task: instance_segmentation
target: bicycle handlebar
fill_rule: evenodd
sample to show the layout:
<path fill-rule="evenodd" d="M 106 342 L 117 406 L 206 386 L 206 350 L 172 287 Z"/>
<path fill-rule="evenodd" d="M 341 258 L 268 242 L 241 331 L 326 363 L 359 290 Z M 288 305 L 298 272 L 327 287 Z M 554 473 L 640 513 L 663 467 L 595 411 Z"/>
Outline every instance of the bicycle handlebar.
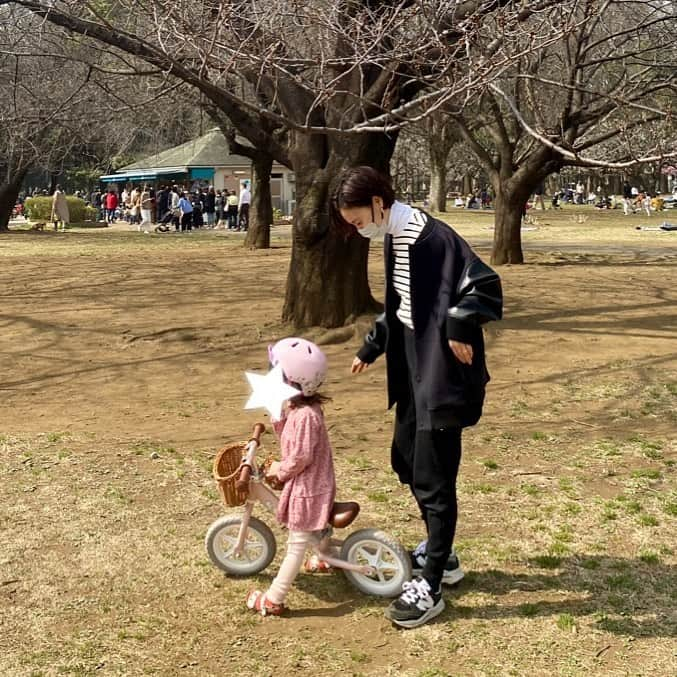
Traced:
<path fill-rule="evenodd" d="M 236 488 L 241 491 L 247 489 L 252 473 L 252 467 L 250 463 L 253 462 L 253 458 L 256 448 L 260 443 L 260 437 L 265 431 L 265 425 L 261 423 L 256 423 L 252 432 L 252 436 L 249 441 L 250 443 L 254 443 L 253 453 L 248 453 L 246 461 L 241 470 L 239 477 L 236 481 Z"/>
<path fill-rule="evenodd" d="M 252 471 L 251 467 L 248 465 L 243 466 L 239 477 L 236 481 L 236 488 L 241 491 L 247 489 L 251 477 Z"/>
<path fill-rule="evenodd" d="M 264 423 L 256 423 L 253 429 L 252 436 L 249 441 L 255 441 L 258 447 L 260 443 L 260 436 L 264 433 L 266 429 Z"/>

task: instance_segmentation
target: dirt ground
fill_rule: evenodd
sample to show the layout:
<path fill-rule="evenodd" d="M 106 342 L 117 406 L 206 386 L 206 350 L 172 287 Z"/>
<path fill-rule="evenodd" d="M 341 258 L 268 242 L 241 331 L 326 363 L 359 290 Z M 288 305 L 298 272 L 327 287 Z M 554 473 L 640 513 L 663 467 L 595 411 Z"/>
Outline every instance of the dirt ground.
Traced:
<path fill-rule="evenodd" d="M 275 230 L 271 251 L 244 251 L 239 234 L 151 235 L 105 230 L 52 233 L 14 233 L 0 237 L 2 349 L 0 443 L 0 674 L 5 675 L 311 675 L 400 675 L 418 677 L 453 675 L 677 675 L 677 484 L 675 480 L 677 406 L 677 234 L 634 231 L 641 217 L 595 216 L 577 224 L 571 214 L 546 214 L 524 236 L 529 264 L 500 268 L 505 290 L 505 320 L 487 328 L 490 386 L 483 420 L 464 434 L 457 547 L 467 579 L 446 593 L 447 608 L 437 621 L 412 631 L 397 631 L 382 615 L 387 602 L 359 595 L 341 575 L 298 577 L 287 618 L 260 618 L 243 608 L 247 591 L 270 581 L 276 564 L 254 579 L 227 578 L 210 563 L 202 543 L 209 524 L 224 512 L 210 473 L 213 454 L 225 441 L 242 440 L 261 413 L 242 411 L 248 390 L 243 370 L 266 370 L 266 345 L 291 332 L 279 320 L 290 245 L 288 230 Z M 324 345 L 331 364 L 326 412 L 335 453 L 340 499 L 359 499 L 363 510 L 353 528 L 380 526 L 411 547 L 423 536 L 412 501 L 395 480 L 388 463 L 392 413 L 385 410 L 384 364 L 377 364 L 359 377 L 350 377 L 349 366 L 359 341 Z M 449 218 L 487 260 L 490 216 L 458 213 Z M 370 264 L 375 295 L 383 294 L 381 248 L 375 243 Z"/>

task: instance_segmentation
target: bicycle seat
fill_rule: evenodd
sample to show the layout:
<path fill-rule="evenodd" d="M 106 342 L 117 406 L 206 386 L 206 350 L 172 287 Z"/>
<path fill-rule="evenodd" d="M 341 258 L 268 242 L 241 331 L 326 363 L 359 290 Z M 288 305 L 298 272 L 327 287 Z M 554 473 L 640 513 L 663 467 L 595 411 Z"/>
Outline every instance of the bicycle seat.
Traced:
<path fill-rule="evenodd" d="M 330 517 L 330 524 L 337 528 L 344 528 L 350 525 L 357 517 L 360 511 L 360 507 L 358 503 L 354 502 L 335 502 Z"/>

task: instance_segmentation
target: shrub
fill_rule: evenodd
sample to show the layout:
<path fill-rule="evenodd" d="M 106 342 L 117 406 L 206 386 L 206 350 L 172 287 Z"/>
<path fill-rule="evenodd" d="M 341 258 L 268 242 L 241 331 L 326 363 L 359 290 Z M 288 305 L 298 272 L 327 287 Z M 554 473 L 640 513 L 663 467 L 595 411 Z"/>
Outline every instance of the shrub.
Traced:
<path fill-rule="evenodd" d="M 26 214 L 31 221 L 42 221 L 47 222 L 51 221 L 52 209 L 52 196 L 37 196 L 26 199 L 25 204 Z M 72 196 L 66 196 L 71 223 L 79 223 L 96 218 L 96 209 L 91 207 L 87 207 L 85 201 L 79 198 Z"/>

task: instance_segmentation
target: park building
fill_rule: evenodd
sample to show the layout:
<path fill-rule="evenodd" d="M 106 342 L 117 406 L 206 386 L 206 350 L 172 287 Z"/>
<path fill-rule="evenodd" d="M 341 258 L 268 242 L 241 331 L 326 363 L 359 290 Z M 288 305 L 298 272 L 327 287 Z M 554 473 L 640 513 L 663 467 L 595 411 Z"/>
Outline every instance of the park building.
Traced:
<path fill-rule="evenodd" d="M 213 185 L 216 191 L 226 189 L 238 193 L 243 183 L 247 182 L 252 185 L 252 166 L 249 158 L 231 153 L 226 138 L 218 128 L 213 128 L 204 135 L 180 145 L 149 156 L 122 168 L 113 174 L 100 176 L 100 181 L 106 189 L 112 187 L 120 192 L 125 187 L 141 184 L 151 185 L 156 189 L 163 185 L 177 184 L 187 190 L 193 191 Z M 295 204 L 295 183 L 294 174 L 289 168 L 274 162 L 271 175 L 271 194 L 273 207 L 288 215 L 292 214 Z M 245 146 L 252 146 L 247 140 L 238 137 L 237 142 Z"/>

